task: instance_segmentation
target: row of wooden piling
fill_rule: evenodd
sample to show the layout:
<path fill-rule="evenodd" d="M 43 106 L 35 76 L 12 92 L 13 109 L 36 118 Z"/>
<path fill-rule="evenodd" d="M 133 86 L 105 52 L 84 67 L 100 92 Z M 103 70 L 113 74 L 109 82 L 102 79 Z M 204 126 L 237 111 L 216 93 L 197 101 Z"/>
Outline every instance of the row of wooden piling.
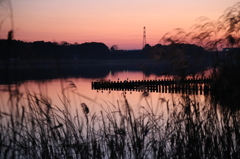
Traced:
<path fill-rule="evenodd" d="M 205 78 L 201 79 L 196 79 L 176 80 L 172 79 L 146 80 L 135 80 L 126 81 L 128 80 L 122 81 L 100 81 L 92 82 L 92 89 L 95 90 L 104 90 L 125 91 L 142 91 L 153 92 L 166 93 L 197 94 L 204 94 L 206 95 L 210 93 L 211 87 L 211 82 L 212 80 L 208 78 Z"/>

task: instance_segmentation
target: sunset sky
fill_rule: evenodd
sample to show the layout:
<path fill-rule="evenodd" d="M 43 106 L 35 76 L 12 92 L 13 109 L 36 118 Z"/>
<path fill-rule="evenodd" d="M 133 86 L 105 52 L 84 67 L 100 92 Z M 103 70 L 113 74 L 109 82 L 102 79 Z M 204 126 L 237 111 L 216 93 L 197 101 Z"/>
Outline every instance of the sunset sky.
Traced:
<path fill-rule="evenodd" d="M 119 49 L 141 49 L 143 41 L 143 27 L 146 26 L 146 40 L 148 44 L 153 45 L 157 44 L 163 35 L 167 32 L 169 32 L 175 28 L 181 28 L 188 30 L 192 25 L 196 23 L 196 19 L 202 16 L 205 16 L 212 20 L 217 20 L 229 6 L 230 8 L 239 1 L 237 0 L 11 0 L 13 10 L 14 34 L 14 39 L 30 42 L 44 40 L 42 41 L 58 42 L 65 41 L 69 43 L 100 42 L 104 42 L 109 48 L 113 45 L 118 45 Z M 0 38 L 7 38 L 7 32 L 11 29 L 10 13 L 7 0 L 0 0 Z"/>

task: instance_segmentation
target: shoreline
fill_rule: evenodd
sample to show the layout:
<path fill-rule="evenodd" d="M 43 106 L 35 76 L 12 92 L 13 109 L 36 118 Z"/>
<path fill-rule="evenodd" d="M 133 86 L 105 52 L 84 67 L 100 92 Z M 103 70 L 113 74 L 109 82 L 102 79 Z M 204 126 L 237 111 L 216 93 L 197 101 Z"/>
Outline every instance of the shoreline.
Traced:
<path fill-rule="evenodd" d="M 3 64 L 8 64 L 8 68 L 11 69 L 13 69 L 17 67 L 18 69 L 31 67 L 42 68 L 50 67 L 73 66 L 100 65 L 121 65 L 132 64 L 130 65 L 146 63 L 147 64 L 154 63 L 154 60 L 152 59 L 90 59 L 72 60 L 68 60 L 60 59 L 62 60 L 56 59 L 29 59 L 31 60 L 25 59 L 11 59 L 7 61 L 1 60 L 0 61 L 0 69 L 6 68 L 6 65 Z"/>

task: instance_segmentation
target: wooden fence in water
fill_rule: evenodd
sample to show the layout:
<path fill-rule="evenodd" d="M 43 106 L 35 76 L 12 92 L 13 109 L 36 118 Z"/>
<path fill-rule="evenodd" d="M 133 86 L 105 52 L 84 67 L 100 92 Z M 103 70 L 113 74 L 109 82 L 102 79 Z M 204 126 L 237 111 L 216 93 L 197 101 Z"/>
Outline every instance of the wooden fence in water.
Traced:
<path fill-rule="evenodd" d="M 134 80 L 126 81 L 128 80 L 122 81 L 100 81 L 92 82 L 92 89 L 95 90 L 99 90 L 120 91 L 133 91 L 150 92 L 169 93 L 190 94 L 198 94 L 203 95 L 201 94 L 208 95 L 210 92 L 212 79 L 206 78 L 202 78 L 204 79 L 189 79 L 183 80 L 181 81 L 172 79 L 146 80 Z"/>

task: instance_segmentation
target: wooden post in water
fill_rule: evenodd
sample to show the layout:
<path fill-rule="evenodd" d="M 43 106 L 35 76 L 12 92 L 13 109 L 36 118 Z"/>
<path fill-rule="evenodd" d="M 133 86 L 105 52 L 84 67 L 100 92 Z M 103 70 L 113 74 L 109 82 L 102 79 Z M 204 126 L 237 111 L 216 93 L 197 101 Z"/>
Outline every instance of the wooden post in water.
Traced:
<path fill-rule="evenodd" d="M 161 79 L 156 80 L 148 80 L 122 81 L 111 81 L 105 82 L 107 81 L 102 81 L 92 82 L 92 89 L 99 90 L 108 90 L 113 91 L 111 90 L 124 91 L 147 91 L 152 92 L 169 93 L 194 94 L 198 95 L 198 94 L 202 95 L 203 94 L 208 95 L 210 92 L 210 84 L 211 80 L 209 79 L 187 79 L 183 81 L 179 82 L 175 80 L 171 79 Z"/>

